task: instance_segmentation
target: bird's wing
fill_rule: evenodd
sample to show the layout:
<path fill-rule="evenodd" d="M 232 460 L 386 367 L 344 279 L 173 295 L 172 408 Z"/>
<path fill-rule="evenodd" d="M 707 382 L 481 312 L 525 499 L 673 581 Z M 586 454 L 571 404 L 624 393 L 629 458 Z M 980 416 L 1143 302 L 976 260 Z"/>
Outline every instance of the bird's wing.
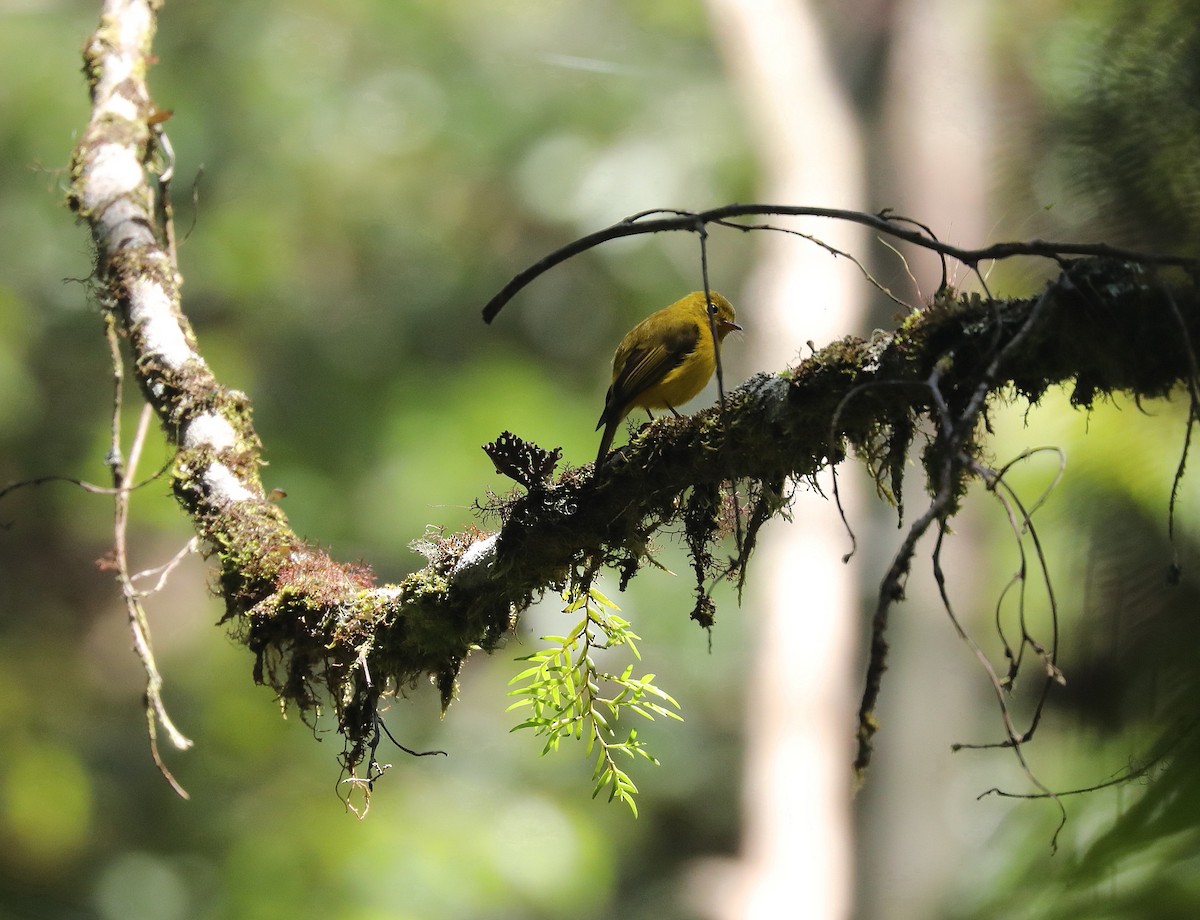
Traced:
<path fill-rule="evenodd" d="M 695 350 L 699 339 L 700 331 L 696 325 L 690 323 L 672 328 L 658 344 L 648 348 L 635 347 L 626 354 L 618 353 L 616 364 L 619 368 L 607 395 L 605 408 L 597 427 L 605 422 L 616 412 L 622 418 L 631 403 L 641 394 L 660 382 Z"/>

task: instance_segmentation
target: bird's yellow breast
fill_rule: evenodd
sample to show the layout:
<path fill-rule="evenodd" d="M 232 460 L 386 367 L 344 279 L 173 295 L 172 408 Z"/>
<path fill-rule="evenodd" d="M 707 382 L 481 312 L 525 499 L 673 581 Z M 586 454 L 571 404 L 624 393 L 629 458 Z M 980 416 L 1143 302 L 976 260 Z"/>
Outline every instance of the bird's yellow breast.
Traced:
<path fill-rule="evenodd" d="M 703 389 L 713 375 L 716 365 L 713 344 L 710 332 L 705 328 L 699 338 L 695 352 L 686 360 L 667 374 L 663 379 L 634 398 L 629 406 L 648 409 L 658 409 L 679 407 L 697 396 Z"/>

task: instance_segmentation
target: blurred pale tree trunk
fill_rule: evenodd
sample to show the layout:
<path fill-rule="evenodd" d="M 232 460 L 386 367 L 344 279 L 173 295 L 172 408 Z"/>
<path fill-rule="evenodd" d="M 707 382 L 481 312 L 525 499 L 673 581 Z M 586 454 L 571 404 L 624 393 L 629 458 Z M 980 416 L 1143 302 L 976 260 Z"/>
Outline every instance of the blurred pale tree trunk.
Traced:
<path fill-rule="evenodd" d="M 879 711 L 883 727 L 866 792 L 873 806 L 865 811 L 860 867 L 872 885 L 864 886 L 857 916 L 893 920 L 914 920 L 938 914 L 939 900 L 959 870 L 958 845 L 979 834 L 982 817 L 964 780 L 972 762 L 967 756 L 950 754 L 950 741 L 974 739 L 978 714 L 989 712 L 986 688 L 940 609 L 932 581 L 918 564 L 909 585 L 909 601 L 892 617 L 890 666 Z M 989 214 L 992 89 L 987 66 L 990 33 L 988 0 L 901 0 L 894 9 L 881 131 L 882 195 L 886 203 L 932 227 L 943 238 L 970 247 L 988 242 L 992 230 Z M 969 507 L 956 523 L 950 590 L 961 602 L 961 615 L 970 619 L 972 590 L 970 575 L 987 569 Z M 918 283 L 920 297 L 928 298 L 937 287 L 941 269 L 929 253 L 904 252 Z M 963 289 L 979 286 L 961 267 L 950 283 Z M 920 513 L 922 496 L 913 488 L 910 515 Z M 936 660 L 950 665 L 931 669 Z"/>
<path fill-rule="evenodd" d="M 931 226 L 942 238 L 967 247 L 992 242 L 990 208 L 993 145 L 988 142 L 994 108 L 993 89 L 987 67 L 991 36 L 988 0 L 895 0 L 881 135 L 886 139 L 877 162 L 886 170 L 880 184 L 890 206 Z M 909 248 L 905 257 L 921 285 L 921 294 L 928 297 L 937 286 L 940 270 L 934 253 Z M 977 286 L 968 275 L 950 278 L 957 288 Z"/>
<path fill-rule="evenodd" d="M 839 561 L 850 545 L 831 504 L 801 488 L 794 507 L 796 525 L 768 528 L 757 554 L 746 609 L 756 628 L 749 699 L 742 856 L 716 912 L 727 919 L 799 916 L 816 920 L 849 918 L 852 906 L 851 774 L 854 701 L 853 676 L 858 616 L 857 591 L 849 570 Z M 859 209 L 865 202 L 861 129 L 809 4 L 800 0 L 709 0 L 717 43 L 743 99 L 763 173 L 761 200 Z M 763 234 L 757 267 L 741 299 L 753 369 L 779 367 L 795 361 L 809 339 L 820 344 L 858 330 L 862 323 L 864 284 L 848 263 L 792 236 Z M 843 251 L 862 252 L 864 235 L 846 226 L 827 223 L 803 228 Z"/>
<path fill-rule="evenodd" d="M 868 897 L 857 911 L 853 905 L 855 848 L 850 820 L 852 737 L 858 686 L 854 666 L 860 623 L 856 569 L 840 564 L 850 541 L 827 500 L 801 490 L 795 509 L 796 525 L 775 528 L 761 549 L 749 608 L 758 630 L 750 698 L 743 857 L 722 916 L 842 918 L 871 909 L 880 917 L 920 916 L 943 879 L 935 868 L 954 862 L 921 849 L 922 870 L 904 840 L 952 838 L 927 824 L 943 811 L 934 800 L 946 778 L 920 766 L 918 749 L 922 732 L 902 720 L 930 712 L 929 693 L 946 700 L 947 688 L 903 684 L 903 675 L 924 673 L 903 663 L 902 653 L 930 655 L 929 642 L 953 645 L 952 631 L 928 620 L 915 626 L 917 641 L 899 641 L 889 678 L 898 700 L 881 741 L 897 759 L 883 773 L 891 780 L 874 793 L 883 806 L 872 824 L 872 874 L 888 904 Z M 985 142 L 990 114 L 985 48 L 986 0 L 913 0 L 878 7 L 887 14 L 889 59 L 884 115 L 872 161 L 883 202 L 965 245 L 981 244 L 988 237 L 988 165 Z M 709 0 L 719 45 L 744 99 L 764 175 L 762 200 L 855 208 L 867 207 L 863 127 L 841 83 L 810 5 L 802 0 Z M 863 329 L 867 286 L 846 263 L 786 236 L 763 236 L 759 265 L 743 298 L 755 368 L 780 366 L 793 358 L 809 338 L 819 344 Z M 866 257 L 864 235 L 833 224 L 804 228 L 840 249 Z M 930 295 L 938 282 L 936 262 L 909 255 L 920 289 L 912 299 Z M 841 483 L 852 520 L 864 521 L 847 482 Z"/>

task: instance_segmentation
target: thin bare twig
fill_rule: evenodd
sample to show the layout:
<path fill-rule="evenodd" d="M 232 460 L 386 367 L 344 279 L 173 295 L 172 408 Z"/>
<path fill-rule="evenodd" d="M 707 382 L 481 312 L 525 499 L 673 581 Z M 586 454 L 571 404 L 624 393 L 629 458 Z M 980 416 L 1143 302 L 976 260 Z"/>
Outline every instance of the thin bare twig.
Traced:
<path fill-rule="evenodd" d="M 127 462 L 123 455 L 121 432 L 124 380 L 124 367 L 115 323 L 110 312 L 106 317 L 106 333 L 112 360 L 114 391 L 110 450 L 107 458 L 113 477 L 114 514 L 114 542 L 112 558 L 126 608 L 135 651 L 146 673 L 145 710 L 151 755 L 162 776 L 181 798 L 188 799 L 188 793 L 176 779 L 162 758 L 158 746 L 158 725 L 162 727 L 176 748 L 183 750 L 192 747 L 192 742 L 179 731 L 169 716 L 162 698 L 162 678 L 157 666 L 151 644 L 149 623 L 138 592 L 129 571 L 127 539 L 130 494 L 129 481 L 136 473 L 153 413 L 149 403 L 143 405 Z"/>
<path fill-rule="evenodd" d="M 850 253 L 839 249 L 814 235 L 794 229 L 765 223 L 743 224 L 728 220 L 715 220 L 711 222 L 715 225 L 746 232 L 757 231 L 775 232 L 797 237 L 812 243 L 836 258 L 845 258 L 855 265 L 866 280 L 883 295 L 896 304 L 911 313 L 916 312 L 918 308 L 898 297 L 869 271 L 862 261 Z M 899 250 L 884 242 L 886 246 L 899 256 L 907 269 L 907 264 Z"/>
<path fill-rule="evenodd" d="M 515 275 L 483 308 L 483 318 L 489 324 L 508 301 L 537 277 L 559 264 L 602 243 L 629 236 L 674 231 L 703 232 L 707 225 L 738 217 L 770 215 L 826 218 L 864 225 L 893 238 L 939 253 L 973 267 L 982 262 L 1021 256 L 1033 256 L 1059 261 L 1068 256 L 1099 256 L 1148 264 L 1197 267 L 1197 259 L 1149 254 L 1100 243 L 1052 242 L 1039 240 L 999 243 L 976 249 L 967 249 L 941 242 L 923 227 L 918 231 L 899 226 L 904 223 L 923 226 L 908 218 L 885 211 L 873 213 L 842 209 L 765 204 L 732 204 L 700 212 L 662 209 L 642 212 L 573 241 L 546 256 Z M 648 220 L 644 218 L 663 213 L 671 215 Z"/>
<path fill-rule="evenodd" d="M 192 536 L 172 558 L 162 565 L 156 566 L 131 575 L 129 579 L 133 582 L 157 575 L 158 579 L 153 587 L 139 592 L 139 597 L 146 597 L 157 593 L 163 589 L 169 576 L 186 557 L 198 551 L 200 541 L 198 537 Z"/>
<path fill-rule="evenodd" d="M 872 621 L 872 631 L 868 665 L 858 717 L 858 750 L 854 763 L 855 774 L 861 777 L 869 765 L 872 752 L 872 739 L 877 729 L 874 713 L 887 663 L 888 645 L 885 637 L 891 606 L 904 597 L 904 586 L 918 541 L 935 521 L 943 521 L 951 510 L 961 473 L 969 468 L 971 460 L 962 454 L 1007 357 L 1023 346 L 1052 300 L 1047 290 L 1035 303 L 1021 327 L 1004 346 L 996 351 L 966 404 L 957 415 L 952 412 L 939 388 L 939 384 L 945 365 L 938 363 L 926 383 L 939 429 L 937 439 L 942 445 L 944 459 L 934 484 L 936 491 L 927 509 L 910 527 L 880 585 Z"/>
<path fill-rule="evenodd" d="M 1175 515 L 1179 491 L 1188 458 L 1195 425 L 1200 418 L 1200 368 L 1187 331 L 1187 327 L 1174 296 L 1167 290 L 1166 295 L 1173 317 L 1178 324 L 1189 368 L 1187 383 L 1189 398 L 1189 409 L 1184 441 L 1176 471 L 1173 478 L 1168 507 L 1168 537 L 1172 550 L 1172 564 L 1170 570 L 1170 579 L 1173 583 L 1178 581 L 1181 574 L 1181 567 L 1175 535 Z"/>
<path fill-rule="evenodd" d="M 1060 820 L 1051 841 L 1051 848 L 1056 850 L 1058 837 L 1066 823 L 1067 817 L 1065 808 L 1054 793 L 1034 775 L 1022 748 L 1023 739 L 1017 731 L 1006 698 L 1006 689 L 984 652 L 965 630 L 952 608 L 941 563 L 941 551 L 946 530 L 945 521 L 939 521 L 937 542 L 932 557 L 934 574 L 943 607 L 960 638 L 972 651 L 989 677 L 990 682 L 997 699 L 1007 740 L 1022 770 L 1031 783 L 1041 790 L 1045 797 L 1053 799 L 1059 810 Z"/>

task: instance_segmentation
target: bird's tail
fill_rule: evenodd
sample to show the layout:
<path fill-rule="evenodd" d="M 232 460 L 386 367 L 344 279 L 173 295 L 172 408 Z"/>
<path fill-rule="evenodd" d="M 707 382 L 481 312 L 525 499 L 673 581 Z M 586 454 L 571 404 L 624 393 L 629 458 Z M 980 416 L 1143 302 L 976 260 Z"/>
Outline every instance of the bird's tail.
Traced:
<path fill-rule="evenodd" d="M 596 468 L 598 469 L 608 452 L 615 434 L 617 427 L 620 422 L 620 418 L 609 418 L 606 423 L 604 430 L 596 460 Z"/>

